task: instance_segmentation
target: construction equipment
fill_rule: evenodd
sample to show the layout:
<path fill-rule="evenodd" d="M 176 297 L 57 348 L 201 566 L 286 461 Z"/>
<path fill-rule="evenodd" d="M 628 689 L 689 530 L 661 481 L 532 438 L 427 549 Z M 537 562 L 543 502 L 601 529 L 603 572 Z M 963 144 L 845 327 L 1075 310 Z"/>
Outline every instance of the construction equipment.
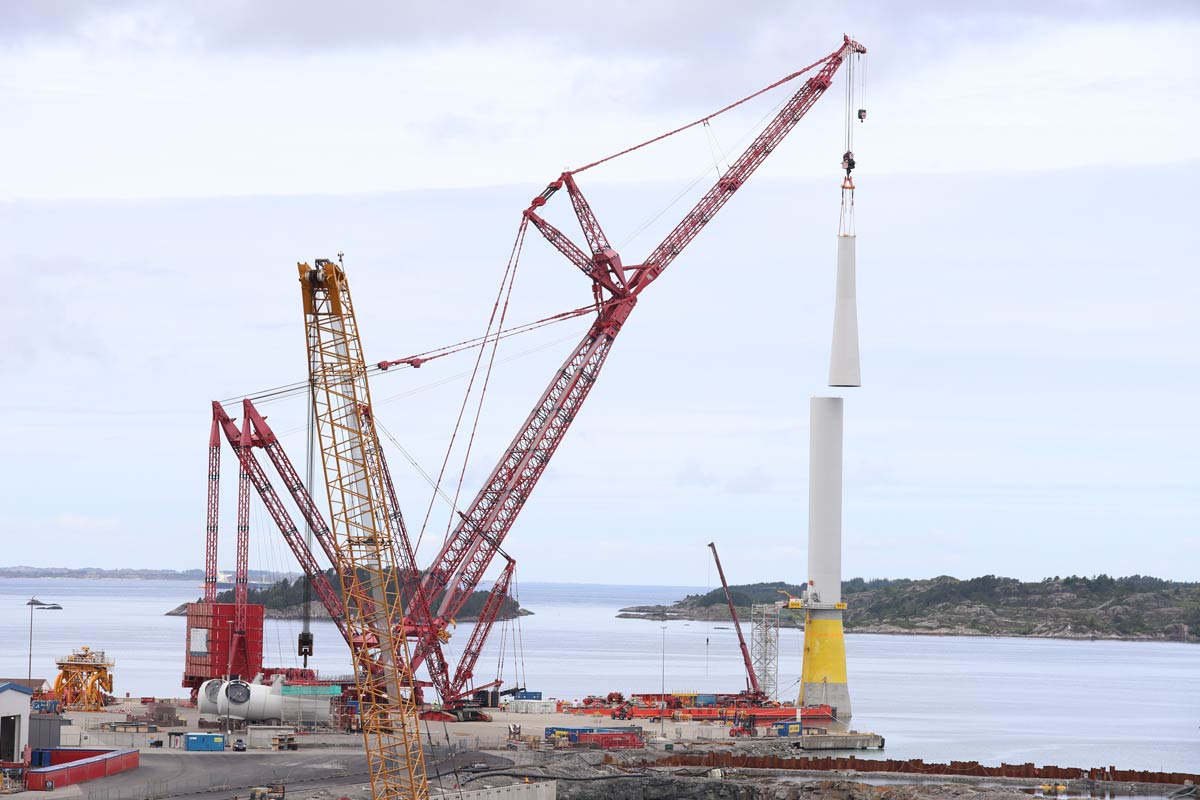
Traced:
<path fill-rule="evenodd" d="M 428 790 L 417 727 L 415 668 L 423 663 L 444 701 L 460 698 L 495 616 L 480 619 L 452 680 L 440 649 L 450 624 L 479 584 L 592 387 L 617 337 L 642 293 L 674 261 L 827 90 L 844 59 L 866 50 L 847 36 L 833 53 L 771 86 L 694 123 L 562 175 L 531 201 L 521 216 L 518 243 L 531 224 L 590 280 L 596 315 L 590 329 L 559 370 L 424 574 L 418 569 L 379 444 L 363 355 L 346 276 L 340 263 L 323 259 L 297 266 L 303 297 L 315 426 L 330 506 L 330 523 L 326 528 L 301 483 L 280 472 L 342 581 L 343 630 L 352 651 L 372 791 L 374 798 L 426 798 Z M 696 125 L 809 71 L 815 71 L 709 190 L 641 264 L 625 266 L 604 233 L 575 180 L 583 171 Z M 264 500 L 274 495 L 261 470 L 255 470 L 254 448 L 264 448 L 278 470 L 285 459 L 265 424 L 248 401 L 235 448 L 239 457 L 239 576 L 247 526 L 243 510 L 253 485 Z M 542 217 L 538 211 L 564 187 L 586 238 L 586 252 Z M 217 481 L 212 461 L 218 430 L 233 444 L 234 430 L 216 415 L 210 442 L 209 489 Z M 215 554 L 215 497 L 210 493 L 208 538 Z M 278 506 L 271 511 L 282 530 L 296 529 Z M 308 552 L 305 543 L 296 535 L 288 543 L 298 554 Z M 305 575 L 316 576 L 309 552 Z"/>
<path fill-rule="evenodd" d="M 748 686 L 747 699 L 757 702 L 761 702 L 767 698 L 762 691 L 752 663 L 751 655 L 747 646 L 736 611 L 716 548 L 714 543 L 710 542 L 708 545 L 712 551 L 739 643 L 746 671 Z"/>
<path fill-rule="evenodd" d="M 479 583 L 598 378 L 614 342 L 644 290 L 661 275 L 776 148 L 826 90 L 846 57 L 867 52 L 862 45 L 847 37 L 832 54 L 773 85 L 777 85 L 815 69 L 816 73 L 794 94 L 740 156 L 641 264 L 625 265 L 620 255 L 614 250 L 576 182 L 576 177 L 586 170 L 678 132 L 703 123 L 743 101 L 679 129 L 580 168 L 564 172 L 530 203 L 523 213 L 517 241 L 522 243 L 529 224 L 590 280 L 597 315 L 586 335 L 556 372 L 533 409 L 465 512 L 421 581 L 427 597 L 441 596 L 435 619 L 452 619 Z M 537 213 L 555 194 L 565 188 L 586 240 L 586 252 Z"/>
<path fill-rule="evenodd" d="M 364 359 L 348 283 L 339 263 L 318 259 L 313 266 L 299 263 L 316 432 L 331 512 L 330 527 L 335 541 L 360 708 L 372 795 L 376 800 L 428 797 L 428 787 L 421 745 L 408 642 L 396 624 L 402 625 L 400 547 L 405 545 L 392 534 L 393 512 L 398 520 L 400 512 L 384 486 L 379 444 L 371 416 L 371 402 Z"/>
<path fill-rule="evenodd" d="M 757 721 L 755 715 L 742 712 L 739 712 L 734 715 L 729 735 L 732 737 L 754 737 L 758 736 L 758 732 L 756 724 Z"/>

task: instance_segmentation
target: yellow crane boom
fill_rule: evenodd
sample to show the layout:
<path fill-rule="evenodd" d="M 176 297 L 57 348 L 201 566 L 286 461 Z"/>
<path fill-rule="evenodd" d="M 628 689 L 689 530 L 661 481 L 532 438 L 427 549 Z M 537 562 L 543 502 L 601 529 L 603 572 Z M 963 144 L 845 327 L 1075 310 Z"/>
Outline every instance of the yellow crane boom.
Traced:
<path fill-rule="evenodd" d="M 313 265 L 297 264 L 302 288 L 311 384 L 317 434 L 331 511 L 330 526 L 341 558 L 340 571 L 373 798 L 380 800 L 428 798 L 428 785 L 421 747 L 408 644 L 404 634 L 396 541 L 391 536 L 379 445 L 371 414 L 371 403 L 364 359 L 346 277 L 340 264 L 319 258 Z"/>

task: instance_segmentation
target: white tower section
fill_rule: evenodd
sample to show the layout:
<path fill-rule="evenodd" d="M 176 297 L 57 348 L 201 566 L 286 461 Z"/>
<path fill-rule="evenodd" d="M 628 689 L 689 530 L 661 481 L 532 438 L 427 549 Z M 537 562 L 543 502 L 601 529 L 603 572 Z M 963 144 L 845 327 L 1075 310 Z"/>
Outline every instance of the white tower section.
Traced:
<path fill-rule="evenodd" d="M 809 506 L 809 600 L 820 605 L 841 603 L 843 431 L 843 399 L 839 397 L 812 397 L 810 407 L 810 477 Z"/>

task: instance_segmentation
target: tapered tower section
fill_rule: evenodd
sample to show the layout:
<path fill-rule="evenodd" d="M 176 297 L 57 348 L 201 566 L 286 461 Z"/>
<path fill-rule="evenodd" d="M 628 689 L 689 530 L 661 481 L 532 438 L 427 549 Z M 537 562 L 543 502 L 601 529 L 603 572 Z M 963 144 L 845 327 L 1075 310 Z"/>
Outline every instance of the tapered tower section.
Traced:
<path fill-rule="evenodd" d="M 801 690 L 799 700 L 801 705 L 827 704 L 835 708 L 835 717 L 840 720 L 850 719 L 852 713 L 847 678 L 842 616 L 846 606 L 841 597 L 842 462 L 843 458 L 843 400 L 839 397 L 813 397 L 810 404 L 809 579 L 804 603 L 805 611 L 804 647 Z"/>

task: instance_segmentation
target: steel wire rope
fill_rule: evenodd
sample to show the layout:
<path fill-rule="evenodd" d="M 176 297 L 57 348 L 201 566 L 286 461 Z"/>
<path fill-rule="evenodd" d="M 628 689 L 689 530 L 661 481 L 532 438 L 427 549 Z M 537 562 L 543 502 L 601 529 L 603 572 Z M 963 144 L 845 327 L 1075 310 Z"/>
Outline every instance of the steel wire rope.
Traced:
<path fill-rule="evenodd" d="M 501 330 L 495 333 L 442 346 L 400 359 L 375 363 L 367 366 L 366 375 L 371 376 L 396 369 L 415 368 L 416 364 L 408 362 L 418 361 L 423 364 L 429 361 L 469 350 L 489 342 L 493 336 L 505 339 L 594 312 L 596 307 L 592 304 L 580 307 Z M 248 394 L 224 399 L 219 402 L 223 405 L 236 403 L 248 398 L 257 405 L 263 405 L 307 392 L 311 383 L 306 379 L 261 390 Z"/>
<path fill-rule="evenodd" d="M 472 372 L 450 439 L 436 482 L 440 486 L 454 446 L 470 397 L 486 345 L 480 345 Z M 485 332 L 485 341 L 495 321 L 505 287 L 513 270 L 514 262 L 518 258 L 528 224 L 527 216 L 522 218 L 510 255 Z M 436 497 L 435 493 L 431 495 L 414 550 L 418 549 L 423 538 Z M 447 525 L 447 537 L 453 521 L 453 515 L 449 515 Z M 454 505 L 457 506 L 457 491 Z"/>
<path fill-rule="evenodd" d="M 720 156 L 724 156 L 724 148 L 722 148 L 709 122 L 705 121 L 703 125 L 706 135 L 706 141 L 709 147 L 713 162 L 714 170 L 718 178 L 721 176 L 722 168 Z"/>
<path fill-rule="evenodd" d="M 645 221 L 636 229 L 618 243 L 618 249 L 623 249 L 643 234 L 646 230 L 666 213 L 677 205 L 685 196 L 691 192 L 703 181 L 708 179 L 707 167 L 703 172 L 699 173 L 695 178 L 660 209 Z M 777 114 L 788 98 L 785 97 L 769 110 L 736 141 L 735 147 L 741 146 L 751 135 L 761 128 L 765 120 Z"/>
<path fill-rule="evenodd" d="M 750 100 L 792 80 L 826 62 L 843 49 L 844 45 L 832 53 L 802 69 L 784 77 L 771 84 L 704 117 L 653 138 L 600 159 L 570 172 L 577 174 L 667 138 L 683 131 L 704 123 Z"/>
<path fill-rule="evenodd" d="M 453 501 L 440 487 L 429 474 L 403 446 L 390 431 L 383 424 L 377 415 L 374 416 L 375 425 L 400 452 L 413 468 L 433 489 L 436 495 L 442 498 L 450 508 L 452 513 L 458 511 Z"/>
<path fill-rule="evenodd" d="M 455 492 L 453 506 L 457 507 L 465 474 L 477 432 L 478 425 L 493 369 L 500 339 L 496 338 L 493 343 L 479 396 L 470 434 L 462 461 L 462 465 Z M 510 271 L 506 271 L 508 286 L 497 327 L 501 329 L 507 314 L 512 292 L 515 285 L 516 274 L 528 225 L 528 218 L 523 215 L 510 263 Z M 443 543 L 449 540 L 453 524 L 453 515 L 448 515 Z M 480 350 L 480 357 L 486 345 L 481 345 Z M 504 280 L 500 286 L 503 290 Z M 468 397 L 471 390 L 468 386 Z"/>
<path fill-rule="evenodd" d="M 282 546 L 278 538 L 274 535 L 266 535 L 265 559 L 271 572 L 280 575 L 280 581 L 287 581 L 285 575 L 287 571 L 284 566 L 287 560 L 282 551 Z M 286 666 L 288 662 L 283 657 L 282 639 L 279 635 L 281 626 L 285 631 L 290 642 L 295 630 L 293 618 L 282 617 L 276 620 L 276 646 L 280 666 Z M 269 525 L 266 521 L 266 511 L 265 507 L 259 498 L 255 498 L 253 504 L 256 510 L 256 518 L 260 529 L 264 528 L 269 532 L 274 525 L 273 518 Z M 296 665 L 294 654 L 291 658 L 291 664 Z"/>
<path fill-rule="evenodd" d="M 518 684 L 523 685 L 527 685 L 527 672 L 524 655 L 523 636 L 523 628 L 521 622 L 519 595 L 519 590 L 514 573 L 513 580 L 513 588 L 512 595 L 517 607 L 514 613 L 515 633 L 518 643 L 515 647 L 519 649 L 519 662 L 515 656 L 514 672 L 519 664 Z"/>
<path fill-rule="evenodd" d="M 373 404 L 374 408 L 402 399 L 463 379 L 471 375 L 470 371 L 464 371 L 413 389 L 390 396 Z M 578 329 L 577 331 L 533 348 L 519 352 L 497 361 L 497 364 L 504 364 L 536 353 L 568 340 L 576 340 L 587 329 Z M 276 431 L 278 437 L 289 436 L 304 430 L 304 426 L 294 426 Z"/>
<path fill-rule="evenodd" d="M 254 525 L 249 533 L 259 533 L 254 538 L 254 547 L 258 552 L 259 563 L 268 566 L 274 573 L 274 566 L 268 552 L 274 542 L 275 537 L 262 532 L 267 529 L 263 517 L 263 508 L 257 498 L 251 498 L 250 504 L 253 510 Z M 280 626 L 277 619 L 274 632 L 275 646 L 275 653 L 282 668 L 283 665 L 283 650 L 280 645 Z M 266 650 L 266 603 L 263 602 L 263 649 Z M 250 602 L 250 588 L 246 588 L 246 603 Z M 250 570 L 247 564 L 246 581 L 250 581 Z"/>
<path fill-rule="evenodd" d="M 278 551 L 279 544 L 275 536 L 269 534 L 270 528 L 266 523 L 265 516 L 265 509 L 260 499 L 252 496 L 251 505 L 254 510 L 255 529 L 261 533 L 265 530 L 267 534 L 255 537 L 257 541 L 259 558 L 269 568 L 263 572 L 282 573 L 283 560 Z M 292 631 L 291 620 L 284 618 L 278 618 L 274 626 L 275 640 L 278 662 L 281 667 L 286 666 L 281 643 L 280 628 L 285 628 L 290 638 Z M 264 630 L 265 628 L 265 601 L 264 604 Z M 264 651 L 266 646 L 264 635 Z"/>
<path fill-rule="evenodd" d="M 377 406 L 415 395 L 420 393 L 468 377 L 471 371 L 464 371 L 410 390 L 386 397 L 374 404 Z M 532 348 L 518 352 L 497 361 L 497 364 L 504 364 L 542 351 L 562 342 L 578 339 L 587 329 L 577 329 L 571 333 Z"/>
<path fill-rule="evenodd" d="M 444 736 L 447 743 L 447 754 L 451 767 L 451 771 L 455 779 L 455 789 L 460 799 L 464 797 L 463 791 L 461 787 L 463 781 L 459 772 L 457 761 L 450 749 L 450 735 L 447 722 L 444 718 L 442 720 Z M 439 781 L 439 787 L 444 791 L 444 787 L 440 779 L 443 773 L 439 771 L 438 775 Z"/>
<path fill-rule="evenodd" d="M 502 680 L 503 677 L 505 648 L 509 638 L 509 623 L 512 621 L 507 621 L 500 626 L 500 641 L 497 648 L 496 671 L 497 680 Z"/>

